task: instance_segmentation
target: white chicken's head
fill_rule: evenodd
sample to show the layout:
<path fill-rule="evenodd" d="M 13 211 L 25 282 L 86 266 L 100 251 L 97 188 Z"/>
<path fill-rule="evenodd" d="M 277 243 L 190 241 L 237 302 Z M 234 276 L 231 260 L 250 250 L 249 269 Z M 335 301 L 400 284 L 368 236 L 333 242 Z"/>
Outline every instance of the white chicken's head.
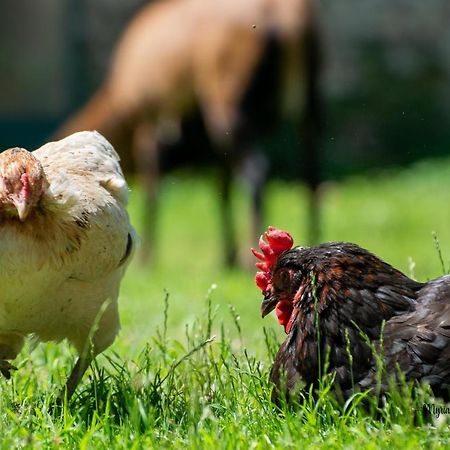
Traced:
<path fill-rule="evenodd" d="M 30 212 L 39 202 L 48 185 L 42 165 L 31 153 L 24 149 L 20 148 L 13 148 L 7 150 L 0 154 L 0 211 L 18 217 L 20 221 L 24 221 Z"/>

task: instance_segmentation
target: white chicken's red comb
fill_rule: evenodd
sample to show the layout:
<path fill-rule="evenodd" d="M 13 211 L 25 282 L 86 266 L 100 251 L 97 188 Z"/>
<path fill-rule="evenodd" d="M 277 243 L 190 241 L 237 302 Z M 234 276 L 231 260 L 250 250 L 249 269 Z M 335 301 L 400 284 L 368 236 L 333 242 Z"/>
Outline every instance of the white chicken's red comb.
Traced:
<path fill-rule="evenodd" d="M 258 287 L 265 293 L 269 288 L 271 283 L 271 277 L 270 272 L 277 260 L 280 254 L 287 250 L 291 249 L 293 245 L 293 240 L 290 234 L 286 231 L 280 230 L 269 225 L 269 230 L 260 237 L 259 242 L 260 252 L 252 248 L 252 252 L 261 262 L 256 263 L 257 268 L 261 269 L 261 271 L 257 272 L 255 277 L 255 281 Z"/>

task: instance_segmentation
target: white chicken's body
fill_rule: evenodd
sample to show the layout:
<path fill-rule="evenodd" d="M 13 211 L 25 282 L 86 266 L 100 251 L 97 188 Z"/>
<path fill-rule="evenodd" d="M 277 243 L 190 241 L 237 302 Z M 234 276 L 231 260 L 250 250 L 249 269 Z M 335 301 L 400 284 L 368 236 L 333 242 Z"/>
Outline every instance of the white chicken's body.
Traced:
<path fill-rule="evenodd" d="M 60 141 L 47 144 L 32 153 L 42 165 L 49 185 L 39 204 L 24 221 L 0 215 L 0 359 L 13 359 L 20 350 L 25 336 L 32 333 L 42 341 L 68 339 L 81 355 L 92 337 L 94 354 L 100 353 L 112 343 L 119 329 L 117 302 L 120 283 L 132 245 L 133 230 L 129 222 L 126 206 L 128 189 L 119 165 L 119 159 L 113 148 L 100 134 L 93 132 L 80 132 Z"/>

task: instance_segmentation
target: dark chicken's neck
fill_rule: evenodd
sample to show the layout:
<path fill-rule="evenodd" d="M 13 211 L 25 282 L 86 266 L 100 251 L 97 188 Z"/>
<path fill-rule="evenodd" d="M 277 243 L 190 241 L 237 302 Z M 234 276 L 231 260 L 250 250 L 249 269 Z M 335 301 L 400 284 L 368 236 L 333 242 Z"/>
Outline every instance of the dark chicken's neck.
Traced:
<path fill-rule="evenodd" d="M 300 286 L 297 290 L 292 302 L 293 309 L 290 328 L 296 323 L 304 330 L 308 329 L 320 323 L 320 319 L 326 319 L 330 313 L 330 309 L 346 314 L 346 310 L 353 315 L 344 318 L 357 324 L 363 330 L 367 327 L 359 320 L 362 312 L 358 307 L 366 306 L 377 312 L 380 322 L 400 313 L 413 309 L 417 293 L 424 285 L 409 278 L 402 273 L 372 255 L 369 262 L 343 255 L 336 257 L 320 258 L 315 255 L 302 269 L 304 274 Z"/>

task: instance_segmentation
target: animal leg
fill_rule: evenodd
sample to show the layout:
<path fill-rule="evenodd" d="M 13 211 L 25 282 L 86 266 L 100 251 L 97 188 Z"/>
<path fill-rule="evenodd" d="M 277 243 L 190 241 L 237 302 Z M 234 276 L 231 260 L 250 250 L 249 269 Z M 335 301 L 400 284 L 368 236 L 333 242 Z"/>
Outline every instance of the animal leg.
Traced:
<path fill-rule="evenodd" d="M 262 233 L 263 211 L 263 192 L 267 180 L 268 168 L 268 161 L 264 154 L 258 151 L 255 151 L 245 154 L 242 167 L 243 178 L 247 181 L 250 189 L 252 200 L 252 236 L 258 236 Z"/>
<path fill-rule="evenodd" d="M 321 57 L 320 45 L 318 31 L 313 27 L 305 32 L 304 41 L 303 61 L 305 69 L 305 76 L 306 90 L 303 121 L 302 127 L 305 139 L 306 150 L 304 163 L 306 172 L 306 180 L 310 190 L 309 201 L 309 238 L 310 244 L 314 244 L 318 242 L 320 237 L 320 201 L 319 188 L 321 175 L 320 171 L 321 157 L 319 144 L 322 125 L 322 99 L 320 87 Z"/>
<path fill-rule="evenodd" d="M 225 262 L 226 266 L 231 267 L 235 266 L 237 250 L 236 243 L 234 235 L 231 208 L 231 192 L 232 172 L 231 168 L 228 164 L 224 164 L 222 169 L 221 180 L 221 186 L 220 190 L 221 194 L 221 214 L 222 218 L 221 222 L 222 226 L 223 242 L 224 248 Z"/>
<path fill-rule="evenodd" d="M 151 261 L 154 250 L 157 208 L 157 190 L 159 179 L 159 166 L 158 149 L 155 126 L 149 120 L 142 121 L 136 125 L 133 138 L 133 153 L 140 184 L 144 189 L 145 193 L 145 203 L 143 222 L 144 232 L 141 247 L 141 259 L 145 262 Z"/>

